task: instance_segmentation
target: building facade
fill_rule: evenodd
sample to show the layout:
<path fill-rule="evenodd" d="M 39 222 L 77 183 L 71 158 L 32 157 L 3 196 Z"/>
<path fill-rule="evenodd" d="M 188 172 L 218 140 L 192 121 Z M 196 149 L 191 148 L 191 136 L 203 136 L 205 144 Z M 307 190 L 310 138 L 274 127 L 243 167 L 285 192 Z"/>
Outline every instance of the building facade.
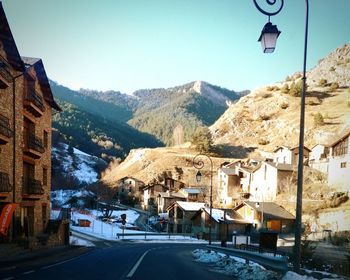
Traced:
<path fill-rule="evenodd" d="M 349 191 L 350 181 L 350 148 L 349 150 L 350 142 L 350 132 L 349 132 L 335 142 L 330 146 L 330 151 L 328 179 L 328 184 L 332 186 L 336 187 L 345 191 Z"/>
<path fill-rule="evenodd" d="M 43 63 L 41 59 L 22 57 L 20 56 L 11 33 L 4 11 L 0 1 L 0 130 L 0 213 L 7 204 L 15 205 L 15 210 L 7 232 L 0 237 L 0 242 L 6 242 L 16 239 L 25 238 L 29 239 L 36 237 L 45 232 L 50 216 L 51 165 L 51 123 L 52 109 L 60 110 L 53 97 Z"/>

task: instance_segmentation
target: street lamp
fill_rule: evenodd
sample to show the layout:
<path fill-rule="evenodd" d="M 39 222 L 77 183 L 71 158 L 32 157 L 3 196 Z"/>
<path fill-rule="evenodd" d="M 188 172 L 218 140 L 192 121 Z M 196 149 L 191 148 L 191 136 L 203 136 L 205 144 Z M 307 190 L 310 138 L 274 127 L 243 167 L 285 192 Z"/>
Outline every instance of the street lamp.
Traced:
<path fill-rule="evenodd" d="M 303 66 L 302 86 L 300 116 L 300 123 L 299 144 L 298 167 L 297 191 L 296 212 L 295 238 L 294 253 L 294 271 L 298 273 L 300 269 L 301 255 L 301 236 L 302 214 L 302 203 L 303 181 L 303 159 L 304 137 L 305 108 L 306 75 L 307 46 L 308 38 L 308 29 L 309 7 L 309 1 L 305 0 L 306 6 L 305 28 L 304 41 Z M 280 5 L 276 12 L 268 12 L 264 10 L 258 5 L 257 0 L 253 0 L 256 7 L 259 11 L 269 17 L 278 14 L 282 9 L 284 4 L 284 0 L 280 0 Z M 271 5 L 271 6 L 275 5 L 277 0 L 266 0 L 267 4 Z"/>
<path fill-rule="evenodd" d="M 210 173 L 210 200 L 209 209 L 210 207 L 209 214 L 209 245 L 211 245 L 211 239 L 212 223 L 211 221 L 212 215 L 212 190 L 213 183 L 212 185 L 213 173 L 213 164 L 212 160 L 208 155 L 199 153 L 201 154 L 197 154 L 193 159 L 193 165 L 198 171 L 196 175 L 196 181 L 199 183 L 201 181 L 201 177 L 202 175 L 200 171 L 204 166 L 205 165 L 203 160 L 201 160 L 201 157 L 206 157 L 210 162 L 210 168 L 211 166 Z"/>

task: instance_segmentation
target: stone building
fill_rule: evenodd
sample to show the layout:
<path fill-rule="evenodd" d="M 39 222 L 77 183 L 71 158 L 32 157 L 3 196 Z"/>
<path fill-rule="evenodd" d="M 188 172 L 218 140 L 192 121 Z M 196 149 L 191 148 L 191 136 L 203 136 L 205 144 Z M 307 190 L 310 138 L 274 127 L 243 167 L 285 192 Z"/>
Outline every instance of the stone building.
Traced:
<path fill-rule="evenodd" d="M 46 231 L 50 216 L 51 165 L 51 125 L 52 109 L 61 110 L 54 100 L 42 60 L 34 58 L 21 57 L 18 51 L 2 6 L 0 1 L 0 129 L 0 214 L 6 205 L 12 204 L 16 207 L 14 213 L 8 217 L 8 227 L 0 230 L 0 243 L 21 239 L 29 240 L 36 239 Z"/>

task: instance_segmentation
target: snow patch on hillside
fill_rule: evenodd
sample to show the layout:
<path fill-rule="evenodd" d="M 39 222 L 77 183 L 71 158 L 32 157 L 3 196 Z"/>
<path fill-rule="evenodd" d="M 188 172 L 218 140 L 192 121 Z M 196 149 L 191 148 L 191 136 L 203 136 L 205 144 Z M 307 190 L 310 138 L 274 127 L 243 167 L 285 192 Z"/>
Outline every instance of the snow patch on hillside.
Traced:
<path fill-rule="evenodd" d="M 61 143 L 60 148 L 54 147 L 52 149 L 52 156 L 56 158 L 60 162 L 64 172 L 69 175 L 74 177 L 81 183 L 85 183 L 90 184 L 96 182 L 98 179 L 98 173 L 93 169 L 99 159 L 96 157 L 83 152 L 78 149 L 73 148 L 73 153 L 68 151 L 68 144 Z"/>

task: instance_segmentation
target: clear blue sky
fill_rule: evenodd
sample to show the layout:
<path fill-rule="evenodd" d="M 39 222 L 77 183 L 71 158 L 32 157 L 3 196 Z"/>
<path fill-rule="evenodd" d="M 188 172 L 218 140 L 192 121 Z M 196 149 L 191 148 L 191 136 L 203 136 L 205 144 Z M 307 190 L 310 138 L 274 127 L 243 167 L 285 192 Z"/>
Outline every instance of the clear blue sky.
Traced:
<path fill-rule="evenodd" d="M 48 75 L 51 79 L 74 89 L 85 88 L 101 90 L 118 90 L 124 93 L 130 93 L 137 89 L 175 86 L 196 80 L 202 80 L 234 90 L 253 89 L 258 86 L 283 80 L 286 76 L 302 69 L 304 27 L 305 17 L 305 0 L 285 0 L 283 11 L 270 19 L 282 32 L 277 43 L 277 48 L 274 54 L 263 54 L 260 45 L 257 41 L 263 26 L 267 21 L 267 17 L 259 12 L 255 7 L 252 0 L 46 0 L 3 0 L 2 2 L 18 48 L 21 55 L 42 58 Z M 309 44 L 307 69 L 314 67 L 318 60 L 336 48 L 350 41 L 350 0 L 310 0 Z"/>

